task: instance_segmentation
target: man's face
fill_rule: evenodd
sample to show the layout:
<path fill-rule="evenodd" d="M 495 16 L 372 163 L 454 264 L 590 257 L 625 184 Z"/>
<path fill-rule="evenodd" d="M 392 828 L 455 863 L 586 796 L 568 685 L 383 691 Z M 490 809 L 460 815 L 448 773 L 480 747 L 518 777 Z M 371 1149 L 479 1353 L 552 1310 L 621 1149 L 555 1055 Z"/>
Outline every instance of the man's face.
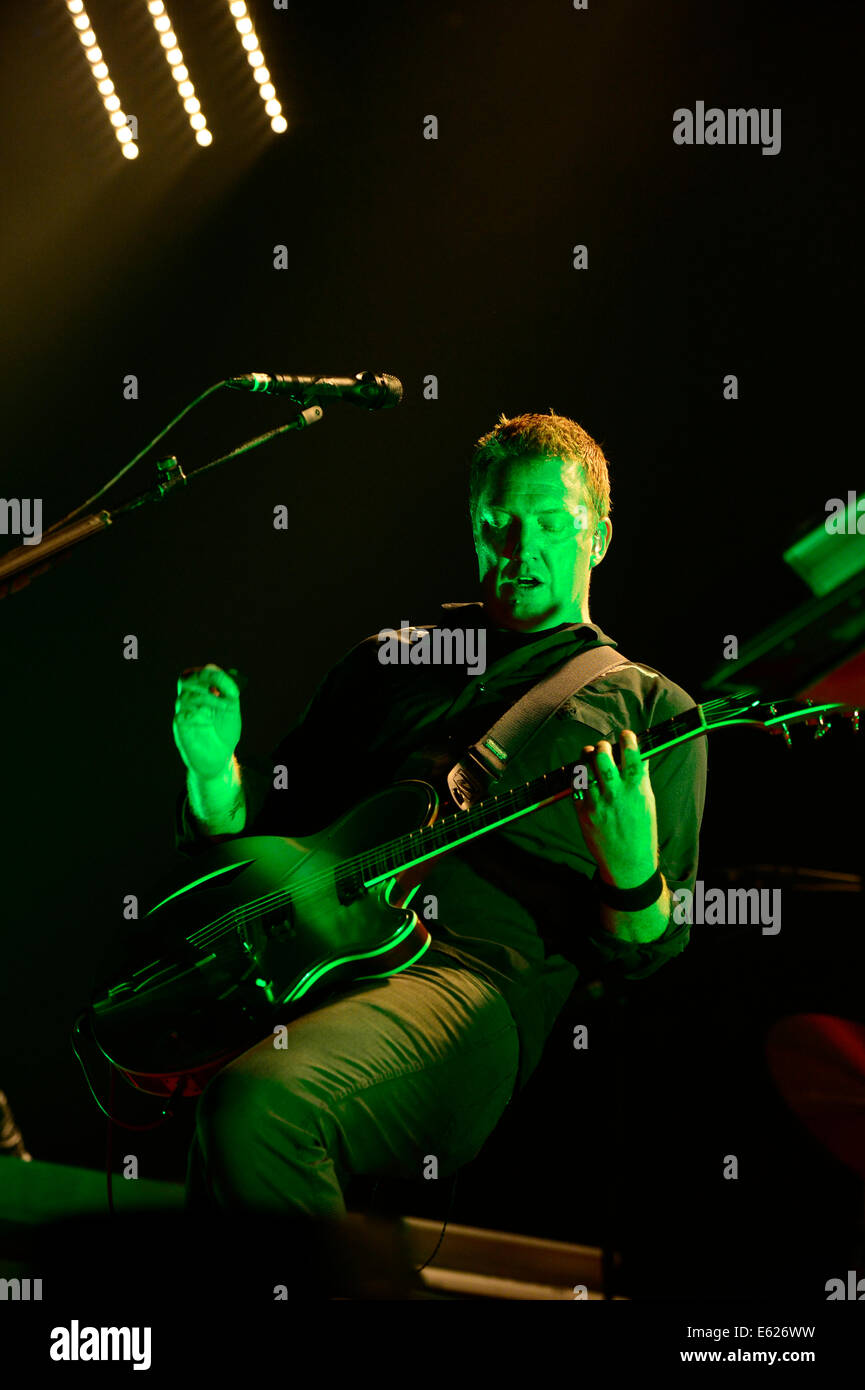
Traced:
<path fill-rule="evenodd" d="M 591 513 L 583 484 L 580 466 L 555 459 L 506 460 L 488 467 L 474 519 L 474 534 L 484 605 L 493 623 L 526 633 L 588 618 L 587 593 L 592 544 Z M 599 535 L 602 555 L 612 528 L 608 520 Z"/>

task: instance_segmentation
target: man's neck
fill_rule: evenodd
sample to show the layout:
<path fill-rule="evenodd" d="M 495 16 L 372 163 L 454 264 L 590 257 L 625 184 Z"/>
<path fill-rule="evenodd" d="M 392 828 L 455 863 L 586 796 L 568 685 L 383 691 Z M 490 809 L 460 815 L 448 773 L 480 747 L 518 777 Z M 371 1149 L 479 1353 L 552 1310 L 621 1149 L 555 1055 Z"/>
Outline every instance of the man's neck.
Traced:
<path fill-rule="evenodd" d="M 586 620 L 563 620 L 562 622 L 540 629 L 525 630 L 508 626 L 494 626 L 491 630 L 494 635 L 503 637 L 512 636 L 528 640 L 533 639 L 539 640 L 546 636 L 571 628 L 575 629 L 587 625 L 592 625 Z"/>

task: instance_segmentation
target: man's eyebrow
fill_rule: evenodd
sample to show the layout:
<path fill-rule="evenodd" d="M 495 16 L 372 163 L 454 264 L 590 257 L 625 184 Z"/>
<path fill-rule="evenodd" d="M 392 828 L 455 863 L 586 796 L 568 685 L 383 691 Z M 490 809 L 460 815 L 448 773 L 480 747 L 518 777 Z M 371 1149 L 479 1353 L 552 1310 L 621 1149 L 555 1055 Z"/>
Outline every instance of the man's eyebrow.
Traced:
<path fill-rule="evenodd" d="M 565 512 L 572 514 L 571 509 L 563 504 L 562 505 L 533 513 L 538 516 L 551 515 L 559 515 Z M 488 503 L 484 509 L 490 511 L 505 511 L 508 509 L 504 505 L 493 503 Z M 576 510 L 585 510 L 585 504 L 578 504 Z"/>

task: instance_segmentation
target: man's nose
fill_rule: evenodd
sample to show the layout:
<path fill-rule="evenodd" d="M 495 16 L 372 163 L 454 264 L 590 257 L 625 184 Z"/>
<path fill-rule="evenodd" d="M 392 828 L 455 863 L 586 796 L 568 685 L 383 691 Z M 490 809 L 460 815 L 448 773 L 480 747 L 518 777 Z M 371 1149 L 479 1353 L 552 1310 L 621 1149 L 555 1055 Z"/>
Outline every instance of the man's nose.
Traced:
<path fill-rule="evenodd" d="M 525 564 L 537 560 L 539 555 L 536 535 L 531 529 L 519 523 L 515 523 L 506 535 L 502 558 L 513 564 Z"/>
<path fill-rule="evenodd" d="M 519 519 L 513 519 L 508 527 L 504 540 L 502 556 L 508 560 L 521 558 L 525 549 L 526 541 L 525 529 Z"/>

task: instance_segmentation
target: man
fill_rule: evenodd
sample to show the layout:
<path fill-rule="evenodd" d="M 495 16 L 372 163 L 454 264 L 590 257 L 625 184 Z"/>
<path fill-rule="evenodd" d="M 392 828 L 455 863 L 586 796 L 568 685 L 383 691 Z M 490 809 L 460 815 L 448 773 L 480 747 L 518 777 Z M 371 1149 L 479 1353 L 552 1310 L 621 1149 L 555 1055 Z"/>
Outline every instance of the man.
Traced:
<path fill-rule="evenodd" d="M 418 963 L 397 975 L 335 991 L 289 1024 L 284 1050 L 267 1037 L 213 1078 L 200 1099 L 187 1183 L 189 1204 L 340 1216 L 352 1175 L 419 1177 L 433 1156 L 443 1177 L 474 1158 L 538 1063 L 546 1038 L 578 978 L 590 971 L 644 977 L 686 947 L 689 929 L 672 921 L 670 892 L 695 884 L 705 785 L 705 739 L 696 739 L 642 763 L 635 734 L 694 705 L 689 695 L 651 668 L 627 664 L 580 691 L 542 728 L 495 790 L 499 791 L 562 765 L 583 762 L 599 782 L 579 799 L 565 799 L 465 845 L 437 861 L 422 885 L 423 902 L 435 905 L 431 947 Z M 236 833 L 307 835 L 322 829 L 362 798 L 401 776 L 441 776 L 533 684 L 586 646 L 616 645 L 589 621 L 589 575 L 606 555 L 611 537 L 609 477 L 603 452 L 579 425 L 552 413 L 501 420 L 476 446 L 471 466 L 471 515 L 481 583 L 482 603 L 443 605 L 448 628 L 461 624 L 485 647 L 486 667 L 481 676 L 448 664 L 383 663 L 378 636 L 357 645 L 325 678 L 303 716 L 272 757 L 268 787 L 235 753 L 241 729 L 238 684 L 214 665 L 179 680 L 173 736 L 187 768 L 187 789 L 178 806 L 178 845 L 187 852 Z M 283 791 L 271 768 L 285 767 L 290 785 Z M 621 746 L 621 774 L 612 758 L 612 741 Z"/>

